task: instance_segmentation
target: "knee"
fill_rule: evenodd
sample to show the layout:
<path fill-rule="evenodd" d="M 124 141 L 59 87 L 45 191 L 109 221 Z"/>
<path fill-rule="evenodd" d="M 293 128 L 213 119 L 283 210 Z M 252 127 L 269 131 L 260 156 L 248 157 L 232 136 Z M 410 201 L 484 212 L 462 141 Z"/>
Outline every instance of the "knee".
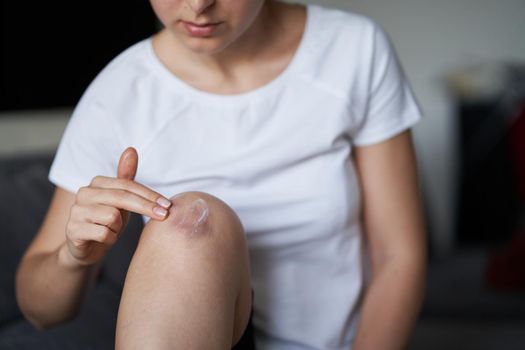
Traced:
<path fill-rule="evenodd" d="M 154 236 L 158 239 L 181 242 L 179 241 L 201 241 L 220 242 L 221 245 L 232 244 L 232 248 L 246 249 L 246 239 L 244 229 L 239 218 L 233 209 L 220 199 L 210 194 L 203 192 L 193 191 L 180 193 L 171 198 L 172 204 L 167 217 L 164 221 L 150 220 L 144 229 L 144 233 Z"/>
<path fill-rule="evenodd" d="M 159 265 L 169 267 L 170 275 L 176 276 L 180 279 L 188 273 L 195 278 L 206 276 L 220 276 L 221 281 L 231 286 L 249 285 L 250 277 L 250 269 L 249 256 L 244 230 L 240 220 L 232 208 L 215 196 L 202 192 L 184 192 L 171 198 L 172 206 L 166 219 L 162 221 L 150 220 L 146 225 L 142 233 L 136 253 L 137 260 L 135 264 L 153 264 L 157 270 Z"/>

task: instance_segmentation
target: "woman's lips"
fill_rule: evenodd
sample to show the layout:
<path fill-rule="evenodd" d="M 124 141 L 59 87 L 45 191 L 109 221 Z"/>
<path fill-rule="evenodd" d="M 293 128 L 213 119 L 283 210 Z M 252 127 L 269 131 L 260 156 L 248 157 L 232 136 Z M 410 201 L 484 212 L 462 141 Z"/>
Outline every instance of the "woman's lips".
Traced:
<path fill-rule="evenodd" d="M 183 26 L 188 34 L 195 37 L 207 37 L 211 36 L 215 33 L 222 22 L 199 24 L 191 22 L 182 21 Z"/>

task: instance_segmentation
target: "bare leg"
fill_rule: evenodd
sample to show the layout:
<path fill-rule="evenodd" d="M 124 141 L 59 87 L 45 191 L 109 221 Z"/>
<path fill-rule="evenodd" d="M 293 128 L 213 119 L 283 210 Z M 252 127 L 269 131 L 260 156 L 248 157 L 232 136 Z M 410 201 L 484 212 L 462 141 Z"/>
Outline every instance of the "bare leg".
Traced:
<path fill-rule="evenodd" d="M 247 247 L 243 227 L 234 211 L 221 200 L 203 192 L 186 192 L 172 198 L 173 205 L 166 220 L 162 222 L 152 220 L 145 227 L 128 270 L 119 309 L 116 333 L 116 349 L 230 349 L 240 338 L 248 321 L 251 305 L 250 273 Z"/>

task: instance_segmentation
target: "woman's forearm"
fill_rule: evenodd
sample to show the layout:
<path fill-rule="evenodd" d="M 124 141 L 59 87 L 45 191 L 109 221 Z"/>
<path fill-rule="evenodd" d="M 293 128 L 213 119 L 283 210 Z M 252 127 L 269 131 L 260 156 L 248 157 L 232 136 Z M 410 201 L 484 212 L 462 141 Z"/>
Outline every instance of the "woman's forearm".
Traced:
<path fill-rule="evenodd" d="M 419 313 L 424 295 L 424 290 L 426 270 L 426 262 L 415 259 L 400 258 L 396 261 L 386 261 L 376 272 L 366 292 L 363 304 L 360 323 L 353 349 L 358 350 L 380 349 L 385 350 L 399 350 L 405 348 L 415 324 Z"/>
<path fill-rule="evenodd" d="M 16 280 L 16 295 L 19 306 L 25 317 L 38 328 L 43 329 L 68 320 L 75 316 L 81 305 L 89 285 L 96 273 L 98 267 L 92 266 L 78 266 L 72 262 L 65 243 L 52 253 L 35 254 L 24 258 L 21 262 L 17 271 Z"/>

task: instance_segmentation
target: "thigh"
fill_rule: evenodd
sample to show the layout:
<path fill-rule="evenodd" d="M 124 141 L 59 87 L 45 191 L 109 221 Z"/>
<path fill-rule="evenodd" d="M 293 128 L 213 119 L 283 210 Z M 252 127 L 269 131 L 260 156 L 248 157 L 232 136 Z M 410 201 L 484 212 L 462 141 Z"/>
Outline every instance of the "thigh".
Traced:
<path fill-rule="evenodd" d="M 166 221 L 150 220 L 144 229 L 127 273 L 118 315 L 116 348 L 166 348 L 227 349 L 241 338 L 249 318 L 251 298 L 249 258 L 245 234 L 239 218 L 229 206 L 218 198 L 203 192 L 184 192 L 172 198 L 173 203 Z"/>

